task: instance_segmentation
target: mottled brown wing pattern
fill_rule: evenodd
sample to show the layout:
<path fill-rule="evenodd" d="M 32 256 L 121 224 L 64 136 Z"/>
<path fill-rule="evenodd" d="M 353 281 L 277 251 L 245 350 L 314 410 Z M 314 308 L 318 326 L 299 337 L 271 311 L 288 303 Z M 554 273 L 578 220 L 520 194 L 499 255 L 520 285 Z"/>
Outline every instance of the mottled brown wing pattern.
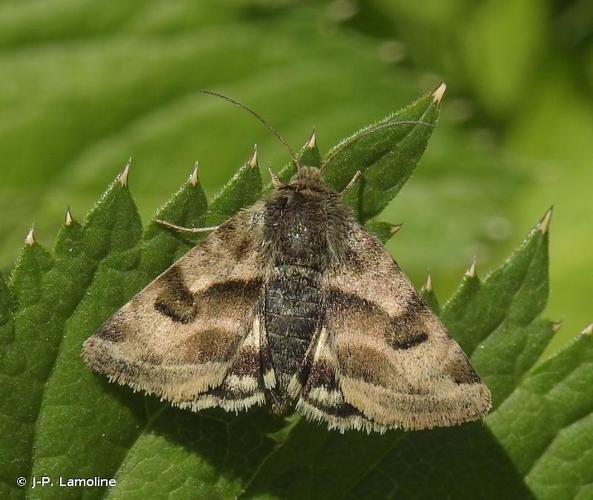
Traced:
<path fill-rule="evenodd" d="M 489 390 L 481 381 L 458 344 L 450 337 L 442 324 L 421 298 L 379 241 L 358 225 L 352 224 L 351 234 L 343 259 L 327 270 L 323 285 L 324 309 L 324 326 L 317 339 L 316 353 L 298 402 L 298 407 L 310 418 L 326 421 L 331 428 L 383 431 L 389 428 L 420 429 L 451 425 L 478 419 L 487 413 L 491 404 Z"/>
<path fill-rule="evenodd" d="M 257 216 L 260 209 L 257 205 L 230 219 L 158 277 L 111 318 L 83 346 L 83 358 L 92 369 L 105 374 L 112 380 L 146 392 L 156 394 L 176 405 L 196 410 L 210 406 L 222 406 L 226 409 L 237 410 L 265 402 L 259 352 L 261 335 L 258 316 L 264 269 L 261 263 L 261 222 Z"/>

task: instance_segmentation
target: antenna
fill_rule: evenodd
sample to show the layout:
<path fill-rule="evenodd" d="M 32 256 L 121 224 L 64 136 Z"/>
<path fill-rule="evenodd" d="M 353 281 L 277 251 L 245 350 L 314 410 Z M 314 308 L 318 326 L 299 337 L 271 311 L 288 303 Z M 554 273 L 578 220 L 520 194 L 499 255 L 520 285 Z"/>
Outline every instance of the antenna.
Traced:
<path fill-rule="evenodd" d="M 266 121 L 263 117 L 253 110 L 232 98 L 214 91 L 208 90 L 201 90 L 201 92 L 207 94 L 215 96 L 225 100 L 243 109 L 252 115 L 261 123 L 271 131 L 277 139 L 287 150 L 297 170 L 300 169 L 300 165 L 293 150 L 286 140 L 281 136 L 279 132 Z"/>
<path fill-rule="evenodd" d="M 341 144 L 325 159 L 321 168 L 323 169 L 330 161 L 348 146 L 352 145 L 371 133 L 381 129 L 399 125 L 421 125 L 435 128 L 433 124 L 427 122 L 410 120 L 405 120 L 403 121 L 398 121 L 379 124 L 371 127 L 359 134 L 352 137 Z"/>

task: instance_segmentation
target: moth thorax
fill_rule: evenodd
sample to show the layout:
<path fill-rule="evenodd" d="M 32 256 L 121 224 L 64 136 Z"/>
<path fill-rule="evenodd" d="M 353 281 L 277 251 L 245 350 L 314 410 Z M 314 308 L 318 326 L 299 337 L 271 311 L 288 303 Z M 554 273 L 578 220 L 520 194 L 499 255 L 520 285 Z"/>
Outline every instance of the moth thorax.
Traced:
<path fill-rule="evenodd" d="M 327 219 L 325 211 L 323 198 L 315 195 L 296 191 L 281 193 L 267 203 L 267 212 L 265 228 L 265 237 L 273 251 L 272 259 L 274 266 L 283 265 L 296 265 L 310 267 L 320 271 L 324 270 L 327 258 Z"/>

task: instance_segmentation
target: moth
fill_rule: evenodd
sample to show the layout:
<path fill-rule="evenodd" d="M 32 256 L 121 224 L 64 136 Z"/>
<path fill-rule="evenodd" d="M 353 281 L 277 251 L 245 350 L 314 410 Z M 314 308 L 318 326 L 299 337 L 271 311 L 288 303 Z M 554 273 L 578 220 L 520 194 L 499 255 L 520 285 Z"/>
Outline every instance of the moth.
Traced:
<path fill-rule="evenodd" d="M 196 411 L 213 406 L 236 412 L 266 404 L 277 414 L 295 409 L 311 420 L 325 422 L 329 429 L 383 432 L 393 428 L 416 430 L 457 424 L 482 418 L 491 407 L 491 396 L 463 352 L 376 237 L 361 226 L 343 200 L 343 193 L 333 191 L 323 178 L 321 169 L 297 163 L 297 174 L 285 185 L 274 176 L 271 195 L 231 217 L 134 297 L 84 343 L 82 356 L 89 367 L 114 381 L 162 398 L 174 405 Z"/>

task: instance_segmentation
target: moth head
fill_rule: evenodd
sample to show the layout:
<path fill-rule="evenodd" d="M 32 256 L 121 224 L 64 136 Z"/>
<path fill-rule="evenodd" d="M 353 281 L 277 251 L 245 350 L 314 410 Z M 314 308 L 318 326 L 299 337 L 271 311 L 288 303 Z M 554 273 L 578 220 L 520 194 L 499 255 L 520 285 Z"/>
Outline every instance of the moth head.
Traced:
<path fill-rule="evenodd" d="M 297 172 L 287 185 L 279 188 L 279 190 L 286 190 L 296 192 L 305 192 L 321 194 L 326 194 L 332 191 L 331 190 L 323 178 L 320 169 L 312 166 L 300 166 Z"/>

